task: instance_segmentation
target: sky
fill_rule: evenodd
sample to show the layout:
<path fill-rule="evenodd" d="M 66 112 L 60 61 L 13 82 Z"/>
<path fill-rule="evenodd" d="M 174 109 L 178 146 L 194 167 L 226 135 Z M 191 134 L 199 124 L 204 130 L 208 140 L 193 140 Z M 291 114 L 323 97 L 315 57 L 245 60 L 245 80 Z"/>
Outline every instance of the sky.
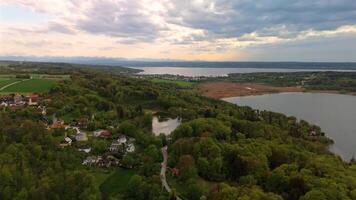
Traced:
<path fill-rule="evenodd" d="M 202 60 L 207 61 L 313 61 L 356 62 L 356 0 L 194 0 L 0 0 L 0 56 L 61 56 L 70 57 L 74 56 L 142 59 Z"/>

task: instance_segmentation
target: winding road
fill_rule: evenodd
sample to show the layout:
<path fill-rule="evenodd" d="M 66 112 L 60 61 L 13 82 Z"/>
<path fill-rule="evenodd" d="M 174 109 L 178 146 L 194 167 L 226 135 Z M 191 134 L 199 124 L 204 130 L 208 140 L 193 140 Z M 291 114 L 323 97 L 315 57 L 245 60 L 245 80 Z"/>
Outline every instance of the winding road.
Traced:
<path fill-rule="evenodd" d="M 163 146 L 161 150 L 162 151 L 163 161 L 161 164 L 161 168 L 160 177 L 162 183 L 162 187 L 164 187 L 168 193 L 171 193 L 172 191 L 170 187 L 167 182 L 166 177 L 167 165 L 168 159 L 168 155 L 167 151 L 168 147 L 167 146 Z M 176 200 L 183 200 L 177 196 L 176 195 Z"/>

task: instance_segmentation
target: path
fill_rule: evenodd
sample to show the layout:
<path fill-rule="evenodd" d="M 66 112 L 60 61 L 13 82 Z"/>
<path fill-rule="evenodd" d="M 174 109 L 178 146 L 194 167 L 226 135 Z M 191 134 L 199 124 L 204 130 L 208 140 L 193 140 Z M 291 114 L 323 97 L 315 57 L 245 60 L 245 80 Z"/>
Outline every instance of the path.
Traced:
<path fill-rule="evenodd" d="M 163 161 L 161 164 L 161 171 L 160 176 L 162 184 L 162 185 L 166 190 L 169 193 L 171 193 L 172 190 L 171 189 L 167 182 L 166 177 L 167 165 L 168 159 L 168 155 L 167 151 L 168 147 L 166 146 L 165 146 L 160 150 L 162 151 Z M 183 200 L 177 196 L 176 195 L 176 200 Z"/>
<path fill-rule="evenodd" d="M 23 82 L 30 80 L 31 79 L 24 79 L 26 80 L 17 81 L 4 86 L 0 88 L 0 91 L 2 91 L 7 88 L 13 85 Z"/>

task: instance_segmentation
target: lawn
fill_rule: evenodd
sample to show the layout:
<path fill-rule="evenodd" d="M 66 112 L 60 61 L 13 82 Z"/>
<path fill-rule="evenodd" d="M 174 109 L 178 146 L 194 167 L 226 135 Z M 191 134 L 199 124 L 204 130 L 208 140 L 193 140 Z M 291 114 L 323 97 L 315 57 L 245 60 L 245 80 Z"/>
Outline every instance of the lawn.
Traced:
<path fill-rule="evenodd" d="M 14 82 L 19 81 L 19 79 L 12 79 L 4 78 L 0 78 L 0 88 L 1 88 L 5 86 Z"/>
<path fill-rule="evenodd" d="M 53 80 L 43 79 L 28 79 L 16 84 L 12 85 L 11 86 L 6 88 L 1 91 L 0 92 L 9 93 L 13 92 L 14 93 L 37 93 L 44 92 L 56 85 L 57 81 Z"/>
<path fill-rule="evenodd" d="M 158 83 L 162 83 L 175 84 L 182 87 L 190 87 L 195 84 L 195 83 L 187 81 L 177 80 L 173 80 L 157 79 L 152 79 L 152 82 Z"/>
<path fill-rule="evenodd" d="M 132 176 L 136 174 L 133 170 L 118 168 L 108 177 L 103 181 L 99 188 L 100 188 L 100 190 L 103 194 L 115 196 L 126 189 L 129 181 Z M 97 173 L 96 175 L 97 179 L 103 178 L 100 175 L 99 177 Z"/>

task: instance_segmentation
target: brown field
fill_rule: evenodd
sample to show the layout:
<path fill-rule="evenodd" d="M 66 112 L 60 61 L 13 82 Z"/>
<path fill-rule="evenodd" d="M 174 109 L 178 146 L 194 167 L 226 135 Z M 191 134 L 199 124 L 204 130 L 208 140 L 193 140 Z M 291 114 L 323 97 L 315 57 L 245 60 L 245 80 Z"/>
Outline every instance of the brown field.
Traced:
<path fill-rule="evenodd" d="M 210 82 L 206 83 L 202 83 L 197 85 L 203 96 L 219 99 L 228 97 L 241 96 L 258 95 L 270 93 L 291 92 L 301 92 L 306 91 L 302 88 L 298 87 L 278 87 L 270 86 L 262 84 L 254 83 L 242 83 L 222 82 Z"/>

